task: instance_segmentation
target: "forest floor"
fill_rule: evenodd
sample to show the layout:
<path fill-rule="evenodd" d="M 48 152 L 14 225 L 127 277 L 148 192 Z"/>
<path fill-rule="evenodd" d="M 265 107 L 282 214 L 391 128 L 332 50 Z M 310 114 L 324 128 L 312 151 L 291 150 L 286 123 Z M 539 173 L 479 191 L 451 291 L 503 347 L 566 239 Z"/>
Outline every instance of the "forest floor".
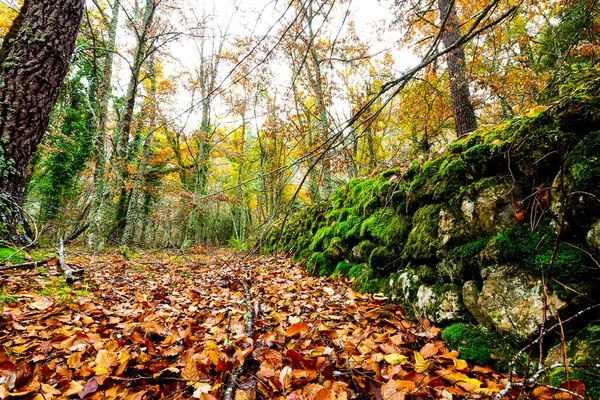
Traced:
<path fill-rule="evenodd" d="M 403 308 L 388 303 L 386 299 L 354 292 L 346 280 L 309 276 L 302 267 L 281 256 L 240 257 L 231 252 L 215 251 L 210 254 L 178 255 L 151 254 L 127 262 L 121 255 L 94 256 L 69 254 L 67 260 L 72 267 L 82 269 L 83 273 L 73 285 L 67 285 L 55 266 L 28 270 L 0 271 L 0 398 L 48 400 L 60 398 L 112 399 L 187 398 L 240 400 L 257 398 L 322 399 L 370 398 L 392 400 L 408 398 L 491 398 L 506 385 L 508 377 L 487 367 L 469 365 L 446 347 L 439 337 L 440 330 L 421 319 L 408 319 Z M 517 391 L 508 393 L 511 398 L 519 395 Z"/>

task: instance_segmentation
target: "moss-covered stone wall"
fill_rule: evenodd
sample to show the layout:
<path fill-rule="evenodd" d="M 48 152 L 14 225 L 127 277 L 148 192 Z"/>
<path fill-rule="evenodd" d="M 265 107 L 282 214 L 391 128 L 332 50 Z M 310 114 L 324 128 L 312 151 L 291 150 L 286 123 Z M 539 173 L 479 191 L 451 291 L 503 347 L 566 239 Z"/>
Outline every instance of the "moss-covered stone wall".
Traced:
<path fill-rule="evenodd" d="M 308 271 L 322 275 L 345 275 L 352 279 L 354 289 L 363 292 L 380 292 L 441 324 L 473 323 L 509 338 L 515 343 L 526 342 L 539 328 L 538 316 L 544 306 L 542 279 L 550 278 L 546 302 L 556 308 L 548 313 L 550 319 L 559 314 L 567 315 L 595 301 L 600 285 L 600 270 L 592 258 L 600 253 L 600 69 L 589 69 L 574 72 L 551 85 L 540 95 L 541 105 L 523 116 L 493 127 L 482 128 L 433 155 L 423 164 L 415 160 L 410 166 L 394 168 L 372 177 L 351 180 L 325 201 L 301 209 L 292 216 L 284 227 L 275 227 L 265 241 L 264 251 L 291 251 L 297 261 L 305 260 Z M 519 310 L 497 299 L 503 296 L 507 299 L 526 299 Z M 519 317 L 524 319 L 521 325 L 510 328 Z M 490 336 L 481 334 L 477 340 Z"/>

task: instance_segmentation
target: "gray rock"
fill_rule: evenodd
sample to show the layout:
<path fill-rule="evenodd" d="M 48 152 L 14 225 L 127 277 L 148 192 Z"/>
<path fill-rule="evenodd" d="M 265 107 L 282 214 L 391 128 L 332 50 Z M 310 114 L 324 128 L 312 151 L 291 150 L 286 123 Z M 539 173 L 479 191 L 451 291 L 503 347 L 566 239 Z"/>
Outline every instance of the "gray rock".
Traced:
<path fill-rule="evenodd" d="M 479 300 L 480 288 L 478 282 L 472 280 L 465 282 L 462 288 L 462 297 L 465 308 L 469 311 L 472 316 L 476 319 L 478 323 L 483 325 L 488 328 L 491 328 L 492 325 L 490 320 L 486 314 L 483 311 L 479 305 Z"/>
<path fill-rule="evenodd" d="M 456 289 L 450 289 L 437 294 L 431 286 L 422 285 L 418 288 L 416 306 L 418 311 L 422 313 L 434 323 L 446 323 L 464 320 L 464 307 L 460 299 L 460 295 Z"/>
<path fill-rule="evenodd" d="M 510 186 L 506 183 L 493 185 L 483 189 L 471 198 L 464 198 L 461 205 L 462 216 L 471 228 L 470 231 L 480 234 L 490 235 L 494 235 L 503 231 L 515 223 L 514 212 L 510 206 Z"/>
<path fill-rule="evenodd" d="M 591 230 L 587 233 L 586 240 L 587 242 L 590 246 L 591 247 L 597 251 L 600 251 L 600 220 L 593 225 Z"/>
<path fill-rule="evenodd" d="M 525 341 L 540 330 L 543 319 L 543 306 L 544 300 L 543 289 L 541 281 L 533 277 L 525 271 L 515 266 L 501 266 L 490 271 L 479 294 L 475 305 L 471 303 L 470 308 L 475 315 L 479 315 L 484 322 L 486 317 L 499 333 L 510 336 L 519 341 Z M 568 306 L 553 293 L 549 293 L 547 301 L 548 309 L 546 319 L 550 320 L 561 310 Z M 473 294 L 469 300 L 473 300 Z M 468 290 L 473 290 L 471 286 Z"/>
<path fill-rule="evenodd" d="M 419 278 L 415 271 L 411 269 L 409 269 L 399 274 L 395 279 L 390 279 L 390 296 L 393 301 L 399 301 L 405 304 L 410 304 L 416 295 L 419 285 Z"/>

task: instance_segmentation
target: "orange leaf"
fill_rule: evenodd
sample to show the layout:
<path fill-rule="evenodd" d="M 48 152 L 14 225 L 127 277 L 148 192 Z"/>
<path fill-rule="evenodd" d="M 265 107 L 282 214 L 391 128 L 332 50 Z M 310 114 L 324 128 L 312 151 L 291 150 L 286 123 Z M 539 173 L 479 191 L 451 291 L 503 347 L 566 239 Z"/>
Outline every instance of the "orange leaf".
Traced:
<path fill-rule="evenodd" d="M 306 332 L 310 329 L 310 326 L 304 323 L 299 322 L 299 323 L 292 324 L 287 330 L 285 335 L 289 337 L 299 334 L 302 334 Z"/>
<path fill-rule="evenodd" d="M 439 352 L 439 348 L 433 344 L 432 343 L 428 343 L 421 349 L 420 353 L 424 356 L 422 357 L 428 358 L 438 353 Z"/>

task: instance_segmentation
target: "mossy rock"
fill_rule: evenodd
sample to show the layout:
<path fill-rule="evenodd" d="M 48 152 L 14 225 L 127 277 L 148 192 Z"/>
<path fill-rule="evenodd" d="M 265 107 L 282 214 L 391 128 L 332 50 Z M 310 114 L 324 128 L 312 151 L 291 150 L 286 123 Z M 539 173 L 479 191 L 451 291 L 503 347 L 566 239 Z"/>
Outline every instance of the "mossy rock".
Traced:
<path fill-rule="evenodd" d="M 600 325 L 596 322 L 578 331 L 572 338 L 567 337 L 566 345 L 569 368 L 569 379 L 575 379 L 584 381 L 587 396 L 593 399 L 600 399 L 600 378 L 598 375 L 598 368 L 588 367 L 579 367 L 581 366 L 598 364 L 598 360 L 600 360 L 600 330 Z M 545 364 L 549 366 L 556 363 L 563 364 L 563 345 L 560 343 L 549 351 Z M 563 367 L 552 370 L 549 375 L 547 383 L 558 386 L 566 380 L 566 375 Z"/>
<path fill-rule="evenodd" d="M 311 251 L 322 251 L 329 246 L 329 242 L 331 238 L 331 227 L 323 227 L 318 230 L 315 235 L 309 247 Z"/>
<path fill-rule="evenodd" d="M 517 350 L 510 345 L 506 339 L 482 326 L 465 323 L 455 323 L 445 328 L 442 332 L 442 338 L 450 350 L 455 350 L 459 352 L 459 357 L 474 364 L 484 366 L 489 364 L 502 371 L 506 371 Z"/>
<path fill-rule="evenodd" d="M 356 246 L 352 247 L 352 254 L 354 259 L 359 262 L 366 262 L 369 258 L 372 251 L 377 247 L 376 244 L 369 240 L 363 240 Z"/>
<path fill-rule="evenodd" d="M 600 204 L 597 199 L 600 198 L 600 187 L 597 182 L 600 182 L 600 131 L 590 132 L 581 142 L 580 141 L 568 155 L 565 162 L 565 180 L 567 183 L 567 193 L 572 193 L 575 195 L 570 196 L 568 215 L 570 226 L 570 230 L 574 236 L 583 237 L 600 215 Z"/>
<path fill-rule="evenodd" d="M 495 254 L 495 262 L 501 265 L 506 264 L 519 265 L 535 277 L 546 273 L 550 265 L 553 256 L 556 239 L 556 233 L 547 225 L 540 225 L 533 233 L 529 227 L 521 226 L 512 227 L 492 238 L 486 247 L 485 252 Z M 572 303 L 584 300 L 571 289 L 579 293 L 588 294 L 595 293 L 600 286 L 600 274 L 589 274 L 590 270 L 597 267 L 585 252 L 589 250 L 587 243 L 573 243 L 574 247 L 566 243 L 561 242 L 557 249 L 551 271 L 552 277 L 556 280 L 548 284 L 563 298 Z M 570 286 L 571 290 L 565 289 L 564 284 Z M 555 283 L 555 281 L 561 282 L 563 285 Z"/>
<path fill-rule="evenodd" d="M 353 265 L 348 274 L 349 279 L 354 279 L 352 286 L 353 289 L 361 293 L 382 293 L 387 294 L 389 291 L 389 279 L 387 275 L 379 273 L 371 268 L 366 264 Z"/>
<path fill-rule="evenodd" d="M 399 258 L 396 254 L 387 247 L 381 246 L 373 249 L 369 257 L 368 265 L 372 269 L 380 271 L 389 271 L 394 269 Z"/>
<path fill-rule="evenodd" d="M 353 266 L 352 264 L 346 261 L 341 261 L 339 262 L 338 262 L 334 271 L 333 274 L 334 277 L 339 276 L 344 276 L 348 275 Z"/>
<path fill-rule="evenodd" d="M 326 258 L 332 260 L 337 261 L 341 259 L 347 251 L 347 247 L 344 242 L 342 238 L 338 237 L 335 237 L 330 240 L 329 245 L 323 253 Z"/>
<path fill-rule="evenodd" d="M 456 247 L 449 251 L 445 257 L 437 264 L 436 269 L 439 279 L 452 282 L 462 283 L 471 279 L 481 280 L 480 270 L 490 262 L 486 258 L 485 260 L 483 251 L 490 240 L 490 237 L 484 237 Z"/>
<path fill-rule="evenodd" d="M 403 252 L 403 256 L 407 258 L 418 259 L 431 259 L 436 257 L 436 253 L 440 246 L 440 239 L 438 233 L 438 228 L 441 205 L 435 204 L 431 204 L 423 207 L 417 210 L 412 219 L 412 229 L 409 234 Z"/>
<path fill-rule="evenodd" d="M 378 243 L 382 244 L 393 249 L 401 250 L 403 248 L 411 228 L 411 218 L 406 216 L 400 215 L 389 209 L 377 212 L 362 222 L 360 233 L 360 238 L 371 238 Z"/>
<path fill-rule="evenodd" d="M 416 209 L 429 202 L 433 199 L 433 197 L 437 181 L 433 178 L 439 175 L 440 167 L 447 161 L 448 155 L 438 157 L 431 161 L 424 163 L 420 172 L 415 176 L 411 182 L 408 190 L 409 204 L 409 209 Z"/>

